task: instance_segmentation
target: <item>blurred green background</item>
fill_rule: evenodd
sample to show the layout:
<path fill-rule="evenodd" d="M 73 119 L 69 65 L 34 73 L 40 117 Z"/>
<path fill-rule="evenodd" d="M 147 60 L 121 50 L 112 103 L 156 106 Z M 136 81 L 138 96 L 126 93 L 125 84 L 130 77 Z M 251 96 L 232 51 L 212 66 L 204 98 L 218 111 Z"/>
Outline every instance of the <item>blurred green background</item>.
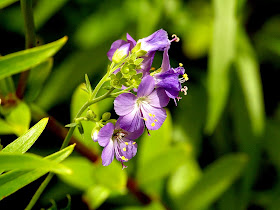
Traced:
<path fill-rule="evenodd" d="M 136 40 L 147 36 L 161 28 L 165 29 L 170 35 L 175 34 L 180 37 L 180 43 L 173 43 L 169 52 L 172 66 L 176 67 L 182 62 L 190 79 L 188 83 L 189 93 L 180 100 L 177 107 L 171 102 L 167 108 L 169 110 L 167 120 L 159 131 L 151 132 L 151 136 L 143 135 L 138 141 L 138 153 L 128 164 L 128 168 L 123 171 L 117 161 L 107 167 L 103 167 L 99 161 L 93 163 L 79 153 L 74 153 L 64 163 L 74 170 L 73 175 L 55 177 L 34 209 L 47 208 L 52 205 L 50 199 L 56 200 L 58 209 L 65 207 L 67 203 L 66 193 L 72 196 L 72 209 L 224 209 L 280 209 L 280 151 L 280 109 L 279 105 L 280 29 L 280 2 L 276 0 L 143 0 L 100 0 L 34 0 L 34 15 L 38 45 L 42 45 L 59 39 L 66 35 L 68 40 L 65 46 L 45 65 L 49 66 L 37 76 L 43 75 L 42 86 L 36 86 L 36 73 L 30 80 L 24 100 L 30 105 L 31 102 L 54 117 L 63 124 L 68 124 L 87 97 L 80 86 L 84 81 L 84 74 L 88 74 L 93 88 L 103 75 L 109 62 L 106 55 L 112 42 L 129 34 Z M 25 49 L 24 30 L 19 1 L 13 0 L 2 0 L 0 14 L 0 54 L 4 55 Z M 0 202 L 0 209 L 24 209 L 43 179 L 41 178 Z M 47 155 L 58 150 L 62 141 L 47 129 L 33 147 L 31 152 L 42 155 Z M 96 154 L 100 154 L 101 148 L 90 139 L 93 123 L 84 123 L 85 134 L 83 138 L 76 132 L 76 137 Z M 136 198 L 127 187 L 127 181 L 134 178 L 140 190 L 150 197 L 148 204 Z M 99 115 L 110 110 L 114 113 L 111 99 L 93 108 Z M 5 146 L 16 137 L 12 135 L 3 135 L 0 142 Z M 161 65 L 162 53 L 157 53 L 153 65 L 156 69 Z M 9 91 L 0 86 L 2 96 L 8 95 Z M 17 85 L 18 75 L 14 75 L 13 79 Z M 7 134 L 4 130 L 0 128 L 0 134 Z"/>

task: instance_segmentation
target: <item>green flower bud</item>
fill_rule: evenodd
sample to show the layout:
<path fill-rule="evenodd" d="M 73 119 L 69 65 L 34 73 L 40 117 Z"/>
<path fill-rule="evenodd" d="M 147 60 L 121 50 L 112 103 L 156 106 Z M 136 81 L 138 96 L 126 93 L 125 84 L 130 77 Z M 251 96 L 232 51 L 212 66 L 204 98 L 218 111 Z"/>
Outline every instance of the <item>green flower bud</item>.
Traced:
<path fill-rule="evenodd" d="M 102 116 L 102 120 L 106 121 L 110 119 L 111 115 L 111 113 L 109 112 L 105 112 Z"/>
<path fill-rule="evenodd" d="M 91 109 L 89 109 L 86 114 L 86 118 L 87 118 L 92 121 L 95 121 L 96 115 Z"/>

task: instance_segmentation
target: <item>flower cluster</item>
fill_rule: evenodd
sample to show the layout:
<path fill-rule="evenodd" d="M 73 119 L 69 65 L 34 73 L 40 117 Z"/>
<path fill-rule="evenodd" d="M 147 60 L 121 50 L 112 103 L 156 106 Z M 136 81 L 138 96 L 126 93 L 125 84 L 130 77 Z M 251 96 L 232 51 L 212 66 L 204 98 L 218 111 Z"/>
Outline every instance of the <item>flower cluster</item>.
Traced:
<path fill-rule="evenodd" d="M 180 91 L 187 95 L 187 87 L 182 88 L 181 84 L 189 79 L 181 63 L 176 69 L 170 66 L 168 51 L 173 41 L 179 41 L 178 37 L 174 34 L 172 40 L 169 40 L 167 32 L 161 29 L 151 35 L 136 42 L 128 33 L 127 36 L 127 41 L 122 40 L 118 40 L 113 43 L 107 55 L 113 64 L 121 64 L 111 74 L 111 86 L 122 90 L 128 88 L 129 90 L 117 96 L 114 101 L 114 110 L 119 117 L 115 124 L 108 122 L 101 128 L 99 132 L 95 132 L 93 140 L 98 142 L 104 148 L 102 152 L 102 163 L 105 167 L 112 162 L 115 156 L 117 160 L 123 163 L 134 157 L 137 151 L 137 145 L 134 140 L 141 136 L 145 129 L 150 130 L 156 130 L 160 128 L 167 116 L 165 109 L 163 107 L 167 106 L 172 98 L 177 106 L 176 100 L 182 99 L 179 96 Z M 158 69 L 153 71 L 152 64 L 156 51 L 163 51 L 162 66 Z"/>

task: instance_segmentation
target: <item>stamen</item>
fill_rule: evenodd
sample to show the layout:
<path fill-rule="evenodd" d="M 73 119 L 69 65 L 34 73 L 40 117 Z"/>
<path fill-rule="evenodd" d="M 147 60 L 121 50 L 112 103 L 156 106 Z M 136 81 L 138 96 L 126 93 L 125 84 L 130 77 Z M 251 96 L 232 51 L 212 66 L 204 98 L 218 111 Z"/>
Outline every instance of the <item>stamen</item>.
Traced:
<path fill-rule="evenodd" d="M 187 73 L 183 74 L 183 79 L 184 77 L 185 81 L 188 81 L 189 79 L 187 74 L 185 74 Z"/>
<path fill-rule="evenodd" d="M 188 87 L 187 86 L 183 86 L 185 87 L 181 89 L 181 92 L 184 92 L 184 95 L 188 95 L 187 94 Z"/>
<path fill-rule="evenodd" d="M 135 142 L 132 143 L 133 145 L 137 143 Z"/>
<path fill-rule="evenodd" d="M 149 115 L 150 116 L 152 117 L 153 116 L 150 112 Z"/>
<path fill-rule="evenodd" d="M 183 64 L 181 63 L 178 64 L 180 65 L 178 66 L 183 67 Z"/>
<path fill-rule="evenodd" d="M 125 156 L 121 156 L 121 159 L 125 161 L 128 161 L 127 157 L 126 159 Z"/>
<path fill-rule="evenodd" d="M 153 114 L 153 118 L 155 118 L 155 114 Z"/>
<path fill-rule="evenodd" d="M 180 40 L 180 38 L 175 34 L 173 34 L 172 37 L 173 39 L 169 42 L 174 42 L 172 41 L 179 42 Z"/>
<path fill-rule="evenodd" d="M 155 124 L 154 122 L 150 124 L 152 125 L 150 126 L 153 126 L 154 128 Z"/>
<path fill-rule="evenodd" d="M 156 120 L 155 118 L 154 122 L 158 122 L 157 118 Z"/>
<path fill-rule="evenodd" d="M 151 70 L 155 70 L 155 67 L 151 67 Z"/>
<path fill-rule="evenodd" d="M 126 147 L 125 148 L 124 146 L 123 151 L 126 152 Z"/>
<path fill-rule="evenodd" d="M 145 121 L 147 121 L 147 119 L 145 118 L 142 119 Z"/>
<path fill-rule="evenodd" d="M 128 145 L 128 142 L 125 142 L 126 145 Z"/>

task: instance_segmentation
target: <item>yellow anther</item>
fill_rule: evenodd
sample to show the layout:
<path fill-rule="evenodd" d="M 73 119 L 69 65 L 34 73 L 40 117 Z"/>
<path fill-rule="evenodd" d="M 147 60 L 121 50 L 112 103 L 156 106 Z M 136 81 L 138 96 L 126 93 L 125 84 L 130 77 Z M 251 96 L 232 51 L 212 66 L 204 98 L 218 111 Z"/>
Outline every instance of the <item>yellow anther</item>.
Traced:
<path fill-rule="evenodd" d="M 150 124 L 152 125 L 150 126 L 153 126 L 154 128 L 155 124 L 154 122 Z"/>
<path fill-rule="evenodd" d="M 189 80 L 188 75 L 187 74 L 183 74 L 183 77 L 186 81 Z"/>
<path fill-rule="evenodd" d="M 178 66 L 183 67 L 183 64 L 181 63 L 178 64 L 180 65 Z"/>
<path fill-rule="evenodd" d="M 149 115 L 150 116 L 152 117 L 153 116 L 150 112 Z"/>
<path fill-rule="evenodd" d="M 135 142 L 133 142 L 133 145 L 137 143 Z"/>
<path fill-rule="evenodd" d="M 124 146 L 123 151 L 126 151 L 126 147 L 125 148 Z"/>
<path fill-rule="evenodd" d="M 147 119 L 145 118 L 142 119 L 145 121 L 147 121 Z"/>
<path fill-rule="evenodd" d="M 158 122 L 157 118 L 156 120 L 155 118 L 154 122 Z"/>
<path fill-rule="evenodd" d="M 155 70 L 155 67 L 151 67 L 151 70 Z"/>
<path fill-rule="evenodd" d="M 155 116 L 155 114 L 153 114 L 153 119 Z"/>
<path fill-rule="evenodd" d="M 123 156 L 122 155 L 121 159 L 127 161 L 128 159 Z"/>
<path fill-rule="evenodd" d="M 125 142 L 126 145 L 128 145 L 128 142 Z"/>

